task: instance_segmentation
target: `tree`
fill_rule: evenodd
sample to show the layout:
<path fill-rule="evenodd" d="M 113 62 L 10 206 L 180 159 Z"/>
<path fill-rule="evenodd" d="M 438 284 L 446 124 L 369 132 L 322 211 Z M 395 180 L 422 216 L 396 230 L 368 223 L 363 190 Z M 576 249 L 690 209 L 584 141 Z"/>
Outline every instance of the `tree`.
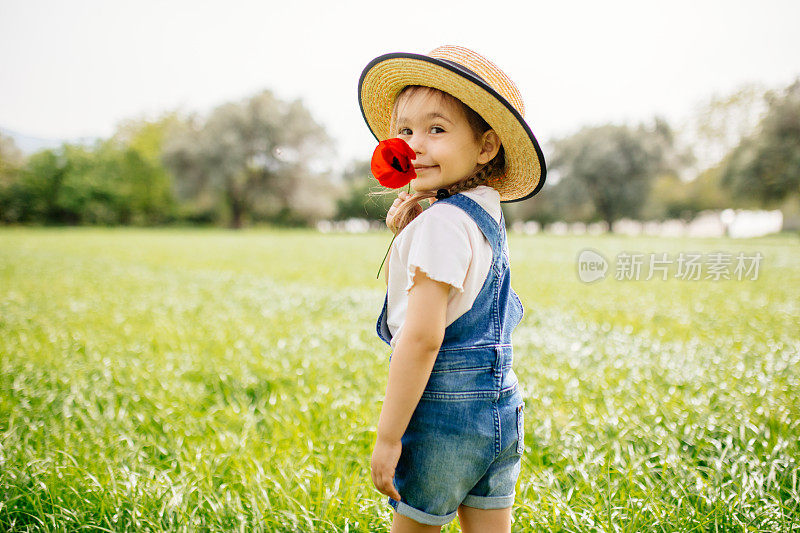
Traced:
<path fill-rule="evenodd" d="M 8 176 L 16 171 L 24 161 L 24 157 L 22 153 L 16 145 L 13 138 L 0 132 L 0 177 Z"/>
<path fill-rule="evenodd" d="M 63 147 L 59 150 L 47 149 L 31 155 L 24 166 L 20 171 L 14 187 L 11 201 L 17 222 L 51 223 L 56 221 L 61 222 L 73 222 L 77 220 L 67 220 L 68 215 L 62 211 L 60 204 L 61 187 L 71 167 L 66 154 L 67 147 Z"/>
<path fill-rule="evenodd" d="M 107 148 L 118 152 L 117 162 L 118 172 L 126 177 L 132 222 L 147 224 L 159 223 L 174 218 L 176 205 L 173 188 L 173 178 L 162 162 L 164 145 L 170 132 L 181 125 L 182 120 L 176 112 L 169 112 L 154 120 L 135 119 L 124 121 L 117 126 L 117 130 L 107 144 Z"/>
<path fill-rule="evenodd" d="M 243 101 L 225 104 L 215 108 L 205 122 L 193 117 L 171 133 L 164 152 L 164 162 L 176 177 L 176 192 L 180 198 L 212 210 L 221 205 L 233 228 L 240 228 L 246 218 L 268 220 L 281 223 L 307 222 L 332 213 L 334 204 L 328 192 L 322 194 L 319 190 L 329 187 L 322 176 L 311 169 L 331 154 L 331 141 L 322 127 L 315 122 L 300 100 L 287 103 L 280 101 L 268 90 Z"/>
<path fill-rule="evenodd" d="M 721 96 L 715 95 L 701 105 L 696 111 L 688 127 L 687 135 L 697 157 L 698 167 L 694 170 L 698 173 L 716 166 L 744 139 L 754 132 L 766 109 L 765 88 L 756 84 L 745 84 L 730 94 Z"/>
<path fill-rule="evenodd" d="M 76 147 L 66 150 L 70 167 L 62 184 L 59 205 L 66 212 L 74 213 L 81 224 L 127 224 L 148 225 L 160 223 L 169 218 L 173 203 L 169 178 L 159 161 L 131 146 L 127 146 L 116 138 L 98 142 L 93 148 Z"/>
<path fill-rule="evenodd" d="M 22 153 L 16 145 L 12 137 L 0 133 L 0 221 L 13 222 L 19 217 L 18 207 L 14 205 L 14 200 L 16 184 L 20 168 L 24 162 L 24 157 Z"/>
<path fill-rule="evenodd" d="M 97 141 L 93 147 L 65 144 L 59 148 L 43 150 L 30 156 L 24 166 L 20 168 L 12 185 L 3 197 L 3 217 L 6 221 L 52 224 L 150 224 L 162 222 L 168 217 L 171 203 L 168 181 L 159 163 L 154 164 L 132 147 L 123 146 L 113 140 Z"/>
<path fill-rule="evenodd" d="M 637 217 L 649 193 L 652 181 L 658 174 L 671 171 L 691 159 L 690 154 L 675 149 L 673 132 L 665 121 L 657 118 L 651 127 L 643 125 L 633 128 L 623 125 L 605 125 L 594 127 L 586 127 L 571 136 L 555 141 L 550 167 L 560 173 L 561 179 L 554 191 L 554 195 L 565 199 L 565 205 L 576 209 L 591 203 L 597 216 L 611 226 L 614 221 L 623 217 Z"/>
<path fill-rule="evenodd" d="M 766 96 L 767 110 L 755 133 L 745 138 L 724 160 L 722 166 L 722 183 L 732 189 L 735 195 L 741 198 L 756 198 L 765 204 L 775 204 L 791 195 L 800 193 L 800 78 L 782 92 L 769 91 Z"/>
<path fill-rule="evenodd" d="M 684 181 L 674 174 L 661 174 L 654 181 L 642 214 L 645 219 L 661 219 L 674 218 L 691 219 L 700 212 L 706 210 L 722 210 L 728 208 L 752 208 L 753 204 L 745 199 L 737 199 L 732 197 L 728 189 L 722 186 L 719 167 L 713 167 L 704 171 L 691 181 Z"/>

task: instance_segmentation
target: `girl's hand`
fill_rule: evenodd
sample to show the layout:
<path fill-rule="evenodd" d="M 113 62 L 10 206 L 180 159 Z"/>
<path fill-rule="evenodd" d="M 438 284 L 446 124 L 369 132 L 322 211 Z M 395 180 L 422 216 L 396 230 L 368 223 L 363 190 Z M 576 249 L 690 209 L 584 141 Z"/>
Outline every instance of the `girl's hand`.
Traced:
<path fill-rule="evenodd" d="M 411 196 L 407 191 L 399 191 L 397 200 L 396 198 L 387 213 L 386 220 L 387 227 L 395 234 L 403 228 L 399 226 L 399 221 L 395 221 L 395 217 L 397 213 L 399 206 L 410 198 Z M 423 208 L 418 203 L 413 207 L 411 220 L 423 212 Z"/>
<path fill-rule="evenodd" d="M 371 474 L 373 483 L 378 491 L 400 502 L 401 498 L 393 483 L 395 469 L 400 457 L 402 449 L 402 445 L 400 440 L 393 441 L 384 439 L 379 436 L 377 437 L 371 460 Z"/>

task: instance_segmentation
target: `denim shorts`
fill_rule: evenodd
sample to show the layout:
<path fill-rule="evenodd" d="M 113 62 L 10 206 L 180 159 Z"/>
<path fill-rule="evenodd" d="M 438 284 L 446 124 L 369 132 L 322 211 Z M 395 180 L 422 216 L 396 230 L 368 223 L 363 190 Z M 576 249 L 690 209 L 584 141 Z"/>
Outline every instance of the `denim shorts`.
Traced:
<path fill-rule="evenodd" d="M 427 391 L 423 395 L 402 438 L 402 453 L 395 471 L 394 486 L 402 497 L 400 503 L 390 497 L 387 502 L 399 513 L 424 524 L 445 525 L 456 516 L 460 504 L 485 510 L 512 507 L 524 446 L 523 411 L 524 405 L 518 386 L 495 392 L 493 398 L 476 394 L 475 398 L 444 399 Z"/>

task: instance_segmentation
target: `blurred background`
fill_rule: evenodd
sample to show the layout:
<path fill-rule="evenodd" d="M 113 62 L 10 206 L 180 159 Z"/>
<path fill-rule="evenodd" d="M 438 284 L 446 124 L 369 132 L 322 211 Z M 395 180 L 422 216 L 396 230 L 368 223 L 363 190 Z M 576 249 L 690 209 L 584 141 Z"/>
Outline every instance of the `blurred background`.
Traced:
<path fill-rule="evenodd" d="M 363 2 L 193 2 L 5 1 L 0 4 L 0 223 L 34 225 L 210 225 L 236 228 L 256 225 L 315 226 L 324 231 L 376 229 L 390 199 L 366 196 L 377 187 L 367 167 L 375 142 L 362 119 L 357 102 L 357 81 L 363 67 L 375 56 L 392 51 L 427 52 L 443 43 L 465 45 L 492 59 L 518 83 L 526 104 L 526 119 L 542 145 L 549 168 L 546 185 L 533 200 L 505 205 L 506 217 L 519 232 L 596 233 L 609 231 L 676 236 L 757 235 L 800 228 L 800 35 L 796 30 L 800 5 L 790 0 L 767 0 L 756 9 L 749 2 L 673 2 L 668 5 L 634 2 L 439 2 L 427 5 Z"/>

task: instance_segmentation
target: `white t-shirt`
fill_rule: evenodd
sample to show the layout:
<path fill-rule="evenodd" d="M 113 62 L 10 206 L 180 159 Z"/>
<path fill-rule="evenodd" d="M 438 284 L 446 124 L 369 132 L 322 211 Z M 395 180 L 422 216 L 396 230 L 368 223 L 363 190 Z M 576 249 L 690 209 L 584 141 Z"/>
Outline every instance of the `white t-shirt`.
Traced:
<path fill-rule="evenodd" d="M 405 319 L 408 302 L 408 293 L 413 285 L 413 279 L 418 268 L 430 278 L 451 285 L 446 312 L 446 327 L 471 308 L 483 285 L 492 263 L 492 247 L 473 219 L 460 208 L 450 204 L 434 205 L 436 209 L 428 208 L 404 228 L 397 236 L 391 249 L 388 266 L 388 280 L 387 325 L 392 335 L 390 347 L 394 348 Z M 480 204 L 499 224 L 501 218 L 500 195 L 495 189 L 487 186 L 480 186 L 461 193 Z M 507 242 L 504 251 L 508 255 Z"/>

